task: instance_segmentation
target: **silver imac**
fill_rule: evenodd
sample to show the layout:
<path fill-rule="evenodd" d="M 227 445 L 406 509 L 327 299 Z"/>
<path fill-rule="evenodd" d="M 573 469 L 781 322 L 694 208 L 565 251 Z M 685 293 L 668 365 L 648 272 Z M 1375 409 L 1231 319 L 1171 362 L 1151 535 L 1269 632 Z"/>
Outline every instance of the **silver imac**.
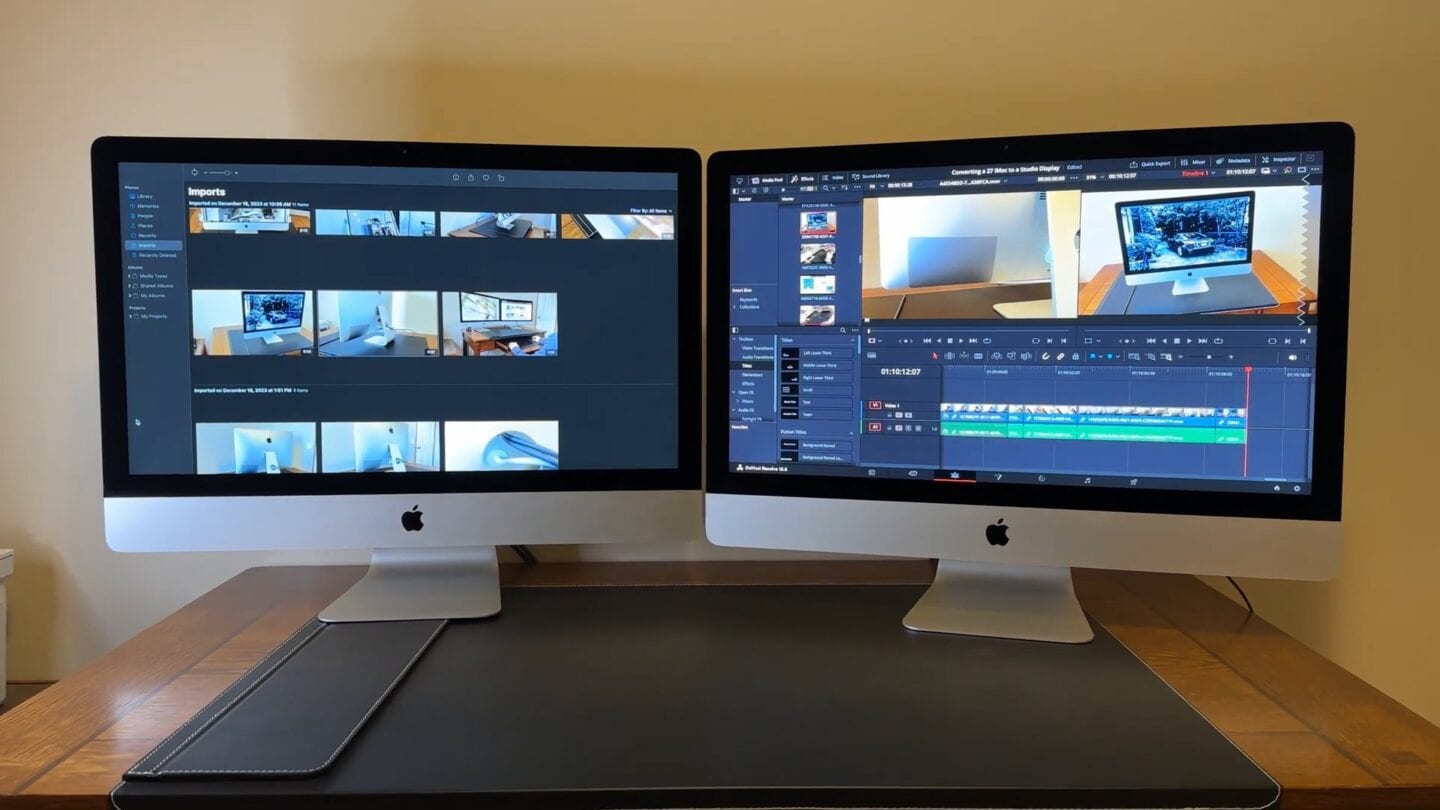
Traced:
<path fill-rule="evenodd" d="M 1322 123 L 729 152 L 712 155 L 709 171 L 706 533 L 718 545 L 938 559 L 935 581 L 903 621 L 912 630 L 1081 643 L 1094 635 L 1072 589 L 1072 566 L 1313 580 L 1335 575 L 1340 552 L 1353 133 L 1346 124 Z M 952 211 L 983 212 L 1022 191 L 1041 195 L 1048 227 L 1014 227 L 998 217 L 971 216 L 966 237 L 1012 245 L 1013 256 L 1043 256 L 1053 271 L 1054 305 L 1044 317 L 1008 320 L 1000 315 L 1010 287 L 971 280 L 896 294 L 872 280 L 889 247 L 925 237 Z M 757 187 L 749 178 L 820 173 L 835 182 L 812 190 Z M 797 260 L 812 242 L 826 244 L 825 284 L 804 282 L 818 270 Z M 829 312 L 822 323 L 807 324 L 796 312 Z"/>
<path fill-rule="evenodd" d="M 283 344 L 283 336 L 300 333 L 304 325 L 306 295 L 304 291 L 274 291 L 270 292 L 242 291 L 241 296 L 243 311 L 243 335 L 245 340 L 258 340 L 270 345 Z"/>
<path fill-rule="evenodd" d="M 1134 200 L 1115 203 L 1127 286 L 1171 282 L 1171 295 L 1192 295 L 1210 292 L 1206 278 L 1247 275 L 1253 272 L 1251 253 L 1254 238 L 1255 190 L 1229 193 L 1189 195 L 1177 198 Z"/>
<path fill-rule="evenodd" d="M 327 621 L 484 617 L 500 611 L 496 545 L 680 541 L 700 537 L 700 333 L 698 320 L 682 310 L 699 296 L 699 157 L 690 150 L 102 137 L 92 148 L 100 367 L 105 533 L 110 548 L 130 552 L 369 548 L 373 561 L 364 579 L 320 614 Z M 644 210 L 673 227 L 676 239 L 633 242 L 469 239 L 465 229 L 414 229 L 405 240 L 372 240 L 330 225 L 377 206 L 398 210 L 400 221 L 446 221 L 505 206 L 527 211 L 534 222 L 574 210 Z M 535 282 L 546 294 L 500 301 L 498 317 L 524 325 L 478 333 L 440 303 L 474 286 L 476 266 Z M 647 340 L 618 350 L 609 337 L 615 311 L 644 312 Z M 239 340 L 280 344 L 276 351 L 221 352 L 209 338 L 229 334 Z M 496 361 L 481 340 L 529 351 L 530 362 Z M 191 296 L 211 289 L 240 291 L 241 313 L 233 314 L 235 295 Z M 565 345 L 558 343 L 558 300 L 566 299 Z M 232 222 L 272 224 L 270 228 L 217 227 Z"/>

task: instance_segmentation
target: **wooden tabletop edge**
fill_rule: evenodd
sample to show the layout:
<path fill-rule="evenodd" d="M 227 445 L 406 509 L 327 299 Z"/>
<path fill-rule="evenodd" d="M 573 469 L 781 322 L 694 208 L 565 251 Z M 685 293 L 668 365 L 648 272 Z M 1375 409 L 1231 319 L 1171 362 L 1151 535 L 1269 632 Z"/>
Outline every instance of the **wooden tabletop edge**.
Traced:
<path fill-rule="evenodd" d="M 1434 725 L 1257 616 L 1253 616 L 1208 585 L 1188 575 L 1076 570 L 1077 591 L 1093 590 L 1118 603 L 1136 605 L 1141 618 L 1109 624 L 1095 617 L 1119 638 L 1128 633 L 1141 639 L 1178 630 L 1251 688 L 1292 713 L 1290 695 L 1334 688 L 1344 702 L 1324 708 L 1334 715 L 1327 728 L 1318 727 L 1301 713 L 1295 715 L 1309 730 L 1292 732 L 1328 743 L 1350 766 L 1374 777 L 1378 785 L 1342 784 L 1344 770 L 1310 774 L 1285 790 L 1284 807 L 1325 809 L 1345 807 L 1440 808 L 1440 731 Z M 108 794 L 69 792 L 54 784 L 72 770 L 56 769 L 134 710 L 145 707 L 158 691 L 195 668 L 196 663 L 282 607 L 295 616 L 309 603 L 322 604 L 342 592 L 364 572 L 364 566 L 274 566 L 247 569 L 0 719 L 0 809 L 46 807 L 109 807 Z M 931 581 L 935 564 L 929 560 L 781 560 L 777 561 L 703 561 L 507 563 L 501 566 L 501 584 L 511 587 L 718 585 L 924 585 Z M 83 735 L 70 734 L 68 749 L 31 757 L 24 780 L 16 783 L 17 768 L 26 766 L 6 742 L 7 735 L 61 722 L 85 689 L 123 688 L 106 668 L 127 662 L 162 638 L 182 630 L 190 635 L 189 648 L 172 639 L 167 649 L 179 657 L 165 668 L 151 666 L 147 690 L 131 692 Z M 1373 730 L 1375 722 L 1411 743 L 1418 755 L 1381 734 L 1358 740 L 1355 729 Z M 1289 664 L 1293 690 L 1274 675 L 1276 654 Z M 105 773 L 90 774 L 94 791 L 107 777 L 116 782 L 127 765 L 112 773 L 107 762 Z M 248 618 L 215 621 L 233 605 L 245 606 Z M 1319 769 L 1317 761 L 1299 758 L 1296 768 Z M 1368 747 L 1362 758 L 1349 753 L 1356 745 Z M 1237 737 L 1221 730 L 1244 752 L 1251 754 Z M 1355 715 L 1374 717 L 1367 727 Z M 1386 768 L 1387 756 L 1401 764 Z M 21 794 L 31 785 L 42 790 Z"/>

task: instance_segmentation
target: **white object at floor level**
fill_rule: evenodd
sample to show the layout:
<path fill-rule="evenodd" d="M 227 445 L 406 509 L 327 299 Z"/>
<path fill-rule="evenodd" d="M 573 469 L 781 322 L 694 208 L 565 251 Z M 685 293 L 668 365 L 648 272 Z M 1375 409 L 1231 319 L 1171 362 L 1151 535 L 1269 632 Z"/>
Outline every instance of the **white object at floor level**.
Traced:
<path fill-rule="evenodd" d="M 4 701 L 5 693 L 6 669 L 5 665 L 6 657 L 5 653 L 6 645 L 6 591 L 5 584 L 7 579 L 13 572 L 13 551 L 8 549 L 0 549 L 0 702 Z"/>

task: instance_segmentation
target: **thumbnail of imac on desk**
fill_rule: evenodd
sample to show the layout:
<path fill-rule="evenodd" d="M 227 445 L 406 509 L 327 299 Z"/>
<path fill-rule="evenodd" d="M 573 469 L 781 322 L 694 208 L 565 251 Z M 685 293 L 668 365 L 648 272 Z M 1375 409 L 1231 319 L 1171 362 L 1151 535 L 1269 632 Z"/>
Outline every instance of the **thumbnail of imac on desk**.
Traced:
<path fill-rule="evenodd" d="M 299 333 L 305 324 L 305 293 L 301 291 L 271 292 L 243 291 L 241 295 L 243 314 L 243 335 L 246 340 L 256 340 L 273 345 L 282 343 L 285 335 Z"/>
<path fill-rule="evenodd" d="M 1074 595 L 1071 566 L 1297 579 L 1333 577 L 1339 560 L 1354 133 L 1342 122 L 1042 136 L 923 143 L 720 152 L 708 160 L 708 277 L 706 531 L 719 545 L 938 558 L 936 579 L 903 621 L 912 630 L 1081 643 L 1094 634 Z M 1014 319 L 1010 280 L 1040 277 L 1042 311 Z M 819 177 L 820 185 L 786 186 L 790 177 Z"/>
<path fill-rule="evenodd" d="M 1126 284 L 1131 286 L 1172 281 L 1171 295 L 1192 295 L 1210 292 L 1206 278 L 1247 275 L 1253 272 L 1250 256 L 1253 240 L 1254 190 L 1207 195 L 1190 195 L 1171 199 L 1116 202 L 1115 207 L 1122 242 Z"/>
<path fill-rule="evenodd" d="M 100 366 L 106 543 L 120 551 L 370 549 L 373 561 L 365 577 L 320 614 L 327 621 L 483 617 L 500 611 L 496 545 L 671 540 L 700 536 L 700 332 L 681 307 L 699 294 L 699 157 L 691 150 L 107 137 L 92 146 Z M 646 241 L 627 251 L 596 242 L 447 240 L 432 227 L 403 228 L 403 240 L 352 239 L 369 232 L 335 225 L 356 213 L 397 210 L 396 222 L 447 220 L 474 210 L 521 209 L 532 222 L 552 222 L 560 211 L 590 206 L 661 212 L 676 224 L 676 239 Z M 498 294 L 482 305 L 498 324 L 553 324 L 556 299 L 589 302 L 568 316 L 567 332 L 580 335 L 560 362 L 491 364 L 482 375 L 439 345 L 459 328 L 441 299 L 471 285 L 480 264 L 501 276 L 524 277 L 546 294 Z M 638 299 L 653 316 L 650 335 L 617 363 L 604 315 Z M 251 351 L 195 352 L 196 338 L 215 331 L 256 347 Z M 259 349 L 300 331 L 316 350 L 297 354 Z M 255 238 L 239 223 L 264 224 L 264 237 Z M 577 248 L 590 272 L 571 272 Z"/>

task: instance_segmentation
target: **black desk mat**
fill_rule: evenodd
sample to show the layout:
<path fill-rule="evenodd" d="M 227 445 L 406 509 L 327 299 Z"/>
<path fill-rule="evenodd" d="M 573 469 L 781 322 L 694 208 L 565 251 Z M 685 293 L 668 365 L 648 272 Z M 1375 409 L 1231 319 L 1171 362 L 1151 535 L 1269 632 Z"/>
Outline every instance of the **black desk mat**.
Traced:
<path fill-rule="evenodd" d="M 1132 286 L 1127 285 L 1123 278 L 1117 278 L 1094 314 L 1099 315 L 1164 315 L 1201 314 L 1269 308 L 1278 302 L 1252 272 L 1241 275 L 1213 277 L 1205 280 L 1210 289 L 1206 292 L 1176 296 L 1172 293 L 1173 281 Z"/>
<path fill-rule="evenodd" d="M 259 338 L 248 339 L 243 330 L 238 328 L 227 331 L 227 338 L 232 355 L 247 356 L 272 356 L 292 352 L 299 352 L 313 347 L 313 341 L 297 333 L 292 333 L 281 336 L 279 344 L 268 344 Z"/>
<path fill-rule="evenodd" d="M 866 298 L 862 302 L 862 315 L 873 320 L 911 320 L 963 318 L 994 319 L 1001 317 L 993 307 L 998 304 L 1051 298 L 1051 290 L 1049 282 L 996 285 L 962 290 L 938 291 L 927 291 L 922 288 L 902 293 Z"/>
<path fill-rule="evenodd" d="M 1100 626 L 1091 645 L 1071 646 L 913 633 L 899 622 L 924 589 L 911 586 L 695 586 L 690 587 L 505 589 L 505 612 L 493 620 L 448 623 L 400 683 L 328 767 L 306 778 L 128 780 L 112 796 L 119 808 L 344 806 L 620 808 L 781 807 L 1250 808 L 1271 806 L 1279 794 L 1273 782 Z M 378 661 L 402 658 L 359 625 L 337 625 L 321 631 L 359 640 Z M 306 736 L 315 730 L 301 724 L 233 740 L 237 746 L 265 748 L 279 734 Z M 293 700 L 323 700 L 325 684 L 308 684 Z M 395 644 L 416 645 L 413 634 L 398 633 Z"/>
<path fill-rule="evenodd" d="M 509 230 L 499 228 L 496 220 L 492 218 L 484 223 L 471 227 L 469 231 L 483 236 L 505 238 L 525 238 L 534 225 L 530 219 L 517 218 L 513 223 Z"/>
<path fill-rule="evenodd" d="M 444 621 L 421 621 L 328 625 L 314 619 L 239 679 L 137 763 L 125 774 L 128 779 L 280 778 L 310 776 L 328 768 L 394 690 L 444 627 Z"/>

